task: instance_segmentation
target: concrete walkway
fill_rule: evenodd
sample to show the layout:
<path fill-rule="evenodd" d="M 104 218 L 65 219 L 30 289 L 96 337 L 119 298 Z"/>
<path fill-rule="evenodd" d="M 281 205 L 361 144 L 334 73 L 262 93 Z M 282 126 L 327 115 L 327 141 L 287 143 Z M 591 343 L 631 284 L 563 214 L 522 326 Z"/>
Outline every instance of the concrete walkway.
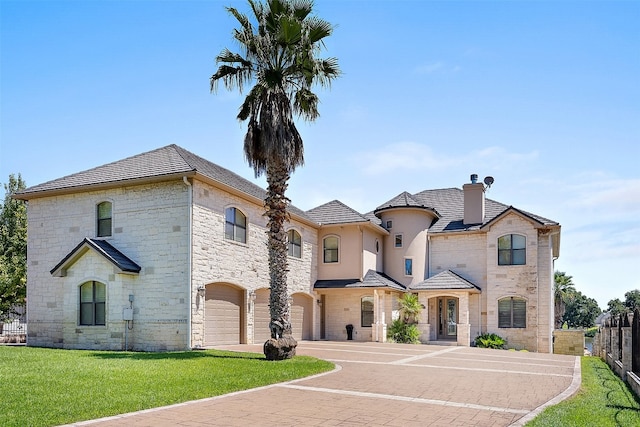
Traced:
<path fill-rule="evenodd" d="M 151 426 L 450 426 L 519 426 L 531 419 L 546 406 L 557 403 L 575 393 L 581 384 L 579 357 L 461 347 L 345 342 L 307 341 L 299 343 L 298 354 L 313 356 L 334 362 L 337 368 L 332 372 L 293 381 L 191 402 L 79 423 L 73 426 L 128 427 Z M 261 353 L 261 345 L 239 345 L 220 348 Z"/>

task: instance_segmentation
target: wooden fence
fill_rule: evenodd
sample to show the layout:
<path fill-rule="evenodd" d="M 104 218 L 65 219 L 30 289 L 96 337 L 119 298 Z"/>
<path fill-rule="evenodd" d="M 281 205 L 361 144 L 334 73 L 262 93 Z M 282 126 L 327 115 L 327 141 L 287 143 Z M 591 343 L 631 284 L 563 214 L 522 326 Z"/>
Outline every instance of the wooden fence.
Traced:
<path fill-rule="evenodd" d="M 617 375 L 627 382 L 637 395 L 640 395 L 640 310 L 636 309 L 633 313 L 629 313 L 607 319 L 604 324 L 595 335 L 593 343 L 593 350 L 592 354 L 599 357 L 605 361 Z"/>

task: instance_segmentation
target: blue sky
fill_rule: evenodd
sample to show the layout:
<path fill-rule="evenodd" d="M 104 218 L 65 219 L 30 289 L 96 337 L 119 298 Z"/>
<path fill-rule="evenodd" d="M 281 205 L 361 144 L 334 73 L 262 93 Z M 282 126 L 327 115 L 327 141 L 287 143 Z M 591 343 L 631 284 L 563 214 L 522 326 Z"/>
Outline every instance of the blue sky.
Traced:
<path fill-rule="evenodd" d="M 314 123 L 299 124 L 305 145 L 305 166 L 294 172 L 288 194 L 296 206 L 306 210 L 336 198 L 364 214 L 403 191 L 416 192 L 427 189 L 461 187 L 472 173 L 496 178 L 486 196 L 562 223 L 561 253 L 555 268 L 572 276 L 577 288 L 606 308 L 606 302 L 640 286 L 640 25 L 640 1 L 330 1 L 316 0 L 316 13 L 336 26 L 323 55 L 338 57 L 343 74 L 328 90 L 319 89 L 321 117 Z M 209 78 L 216 68 L 215 57 L 225 47 L 236 50 L 230 34 L 236 23 L 223 7 L 230 5 L 248 13 L 245 1 L 22 1 L 0 0 L 0 181 L 7 182 L 9 173 L 20 173 L 30 186 L 173 143 L 181 146 L 264 186 L 243 160 L 242 143 L 245 126 L 234 119 L 243 98 L 236 92 L 209 93 Z"/>

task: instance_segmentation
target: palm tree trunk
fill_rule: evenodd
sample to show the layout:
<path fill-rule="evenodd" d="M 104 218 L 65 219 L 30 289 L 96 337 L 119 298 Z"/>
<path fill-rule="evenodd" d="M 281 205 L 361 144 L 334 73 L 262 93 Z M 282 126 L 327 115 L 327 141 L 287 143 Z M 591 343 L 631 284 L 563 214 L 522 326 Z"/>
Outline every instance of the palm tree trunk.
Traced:
<path fill-rule="evenodd" d="M 288 219 L 287 208 L 288 200 L 285 195 L 290 176 L 288 168 L 280 162 L 272 162 L 267 168 L 266 175 L 268 187 L 265 201 L 266 215 L 268 219 L 268 245 L 270 280 L 270 323 L 271 337 L 264 345 L 264 353 L 268 360 L 280 360 L 294 357 L 297 343 L 293 337 L 290 316 L 290 307 L 287 286 L 288 263 L 287 256 L 287 234 L 284 228 L 284 222 Z"/>

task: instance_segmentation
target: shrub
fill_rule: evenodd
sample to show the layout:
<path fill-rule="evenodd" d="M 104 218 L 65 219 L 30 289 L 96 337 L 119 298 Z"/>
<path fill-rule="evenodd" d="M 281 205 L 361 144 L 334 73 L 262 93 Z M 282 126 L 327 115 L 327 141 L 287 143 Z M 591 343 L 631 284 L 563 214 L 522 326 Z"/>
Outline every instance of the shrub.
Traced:
<path fill-rule="evenodd" d="M 486 333 L 481 335 L 480 335 L 475 339 L 475 343 L 477 347 L 483 348 L 502 349 L 506 342 L 503 338 L 498 335 L 494 333 Z"/>
<path fill-rule="evenodd" d="M 388 329 L 387 334 L 388 339 L 394 342 L 399 343 L 419 344 L 420 332 L 416 324 L 412 324 L 406 323 L 401 319 L 397 319 L 392 322 Z"/>
<path fill-rule="evenodd" d="M 596 327 L 592 327 L 585 330 L 585 337 L 595 337 L 595 335 L 599 328 L 598 326 L 594 326 Z"/>

